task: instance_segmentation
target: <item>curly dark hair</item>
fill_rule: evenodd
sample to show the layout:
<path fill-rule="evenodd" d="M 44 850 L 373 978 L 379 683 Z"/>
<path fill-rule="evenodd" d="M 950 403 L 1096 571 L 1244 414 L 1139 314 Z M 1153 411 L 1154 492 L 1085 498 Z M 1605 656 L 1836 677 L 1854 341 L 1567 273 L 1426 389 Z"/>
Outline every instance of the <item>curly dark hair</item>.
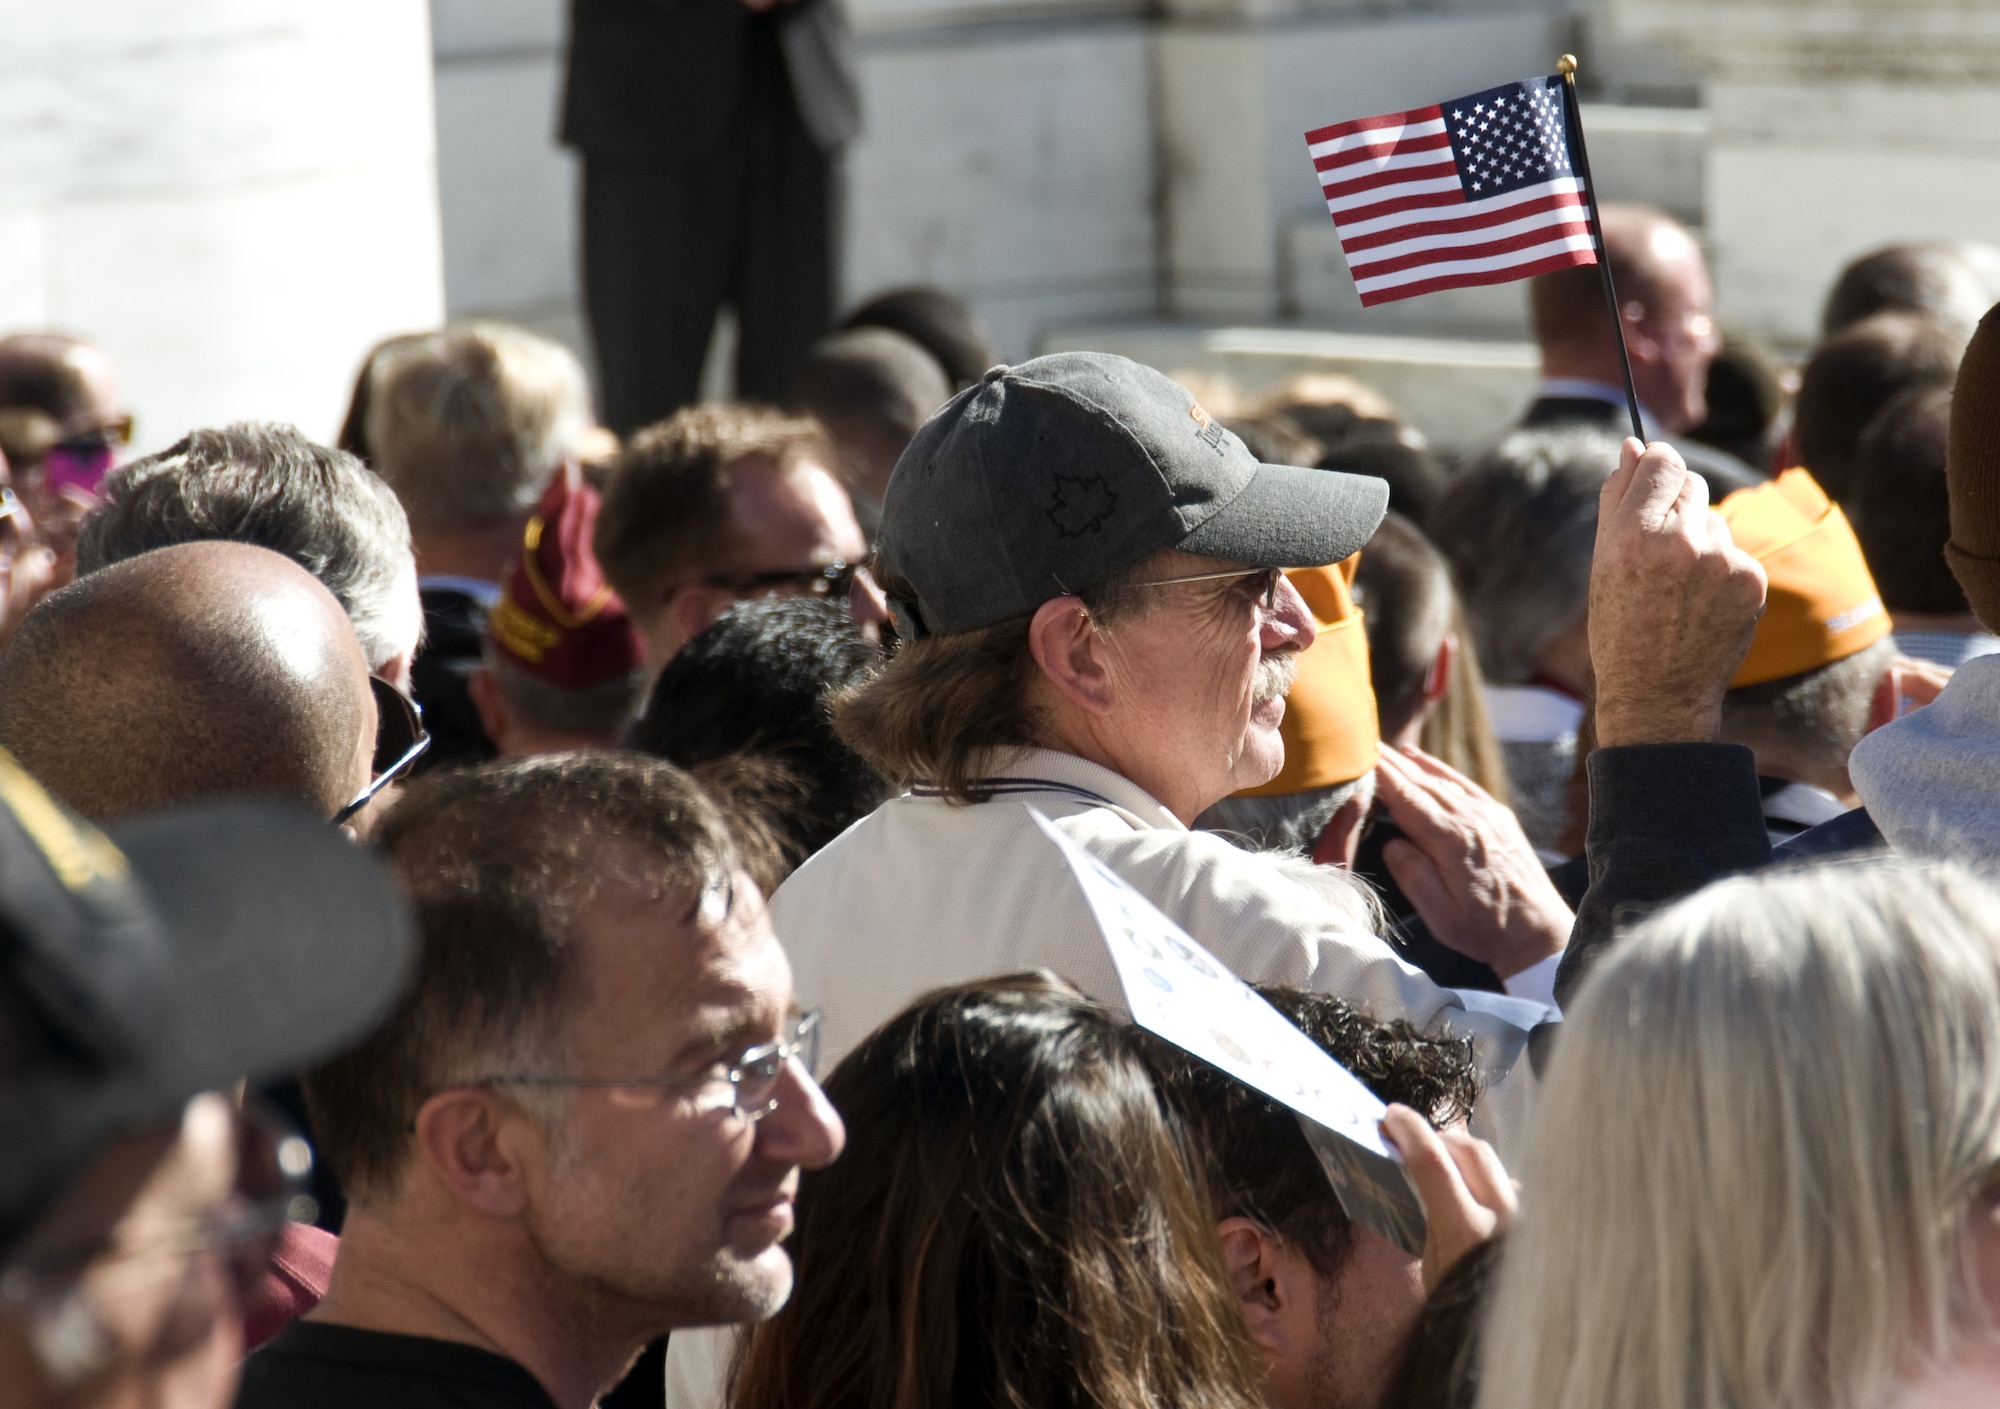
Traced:
<path fill-rule="evenodd" d="M 1195 1159 L 1203 1164 L 1215 1220 L 1236 1216 L 1249 1218 L 1298 1248 L 1321 1277 L 1336 1276 L 1351 1247 L 1353 1229 L 1290 1109 L 1161 1039 L 1148 1040 L 1148 1060 L 1163 1097 L 1175 1113 Z M 1383 1100 L 1408 1105 L 1442 1126 L 1469 1115 L 1479 1093 L 1470 1040 L 1426 1035 L 1403 1019 L 1381 1023 L 1340 998 L 1276 985 L 1259 985 L 1257 991 Z"/>

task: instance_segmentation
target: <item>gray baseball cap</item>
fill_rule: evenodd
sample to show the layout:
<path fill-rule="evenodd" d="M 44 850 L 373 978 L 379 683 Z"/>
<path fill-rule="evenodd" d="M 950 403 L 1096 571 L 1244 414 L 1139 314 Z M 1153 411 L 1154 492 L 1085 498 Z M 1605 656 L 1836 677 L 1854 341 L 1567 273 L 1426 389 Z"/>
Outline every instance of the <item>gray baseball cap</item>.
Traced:
<path fill-rule="evenodd" d="M 1318 566 L 1342 560 L 1364 547 L 1385 514 L 1389 489 L 1379 478 L 1261 463 L 1181 386 L 1149 367 L 1109 354 L 1068 351 L 994 369 L 936 413 L 919 431 L 898 463 L 886 493 L 878 544 L 887 566 L 913 586 L 917 600 L 891 603 L 904 637 L 965 632 L 1031 613 L 1050 598 L 1088 589 L 1162 550 L 1174 549 L 1258 568 Z"/>

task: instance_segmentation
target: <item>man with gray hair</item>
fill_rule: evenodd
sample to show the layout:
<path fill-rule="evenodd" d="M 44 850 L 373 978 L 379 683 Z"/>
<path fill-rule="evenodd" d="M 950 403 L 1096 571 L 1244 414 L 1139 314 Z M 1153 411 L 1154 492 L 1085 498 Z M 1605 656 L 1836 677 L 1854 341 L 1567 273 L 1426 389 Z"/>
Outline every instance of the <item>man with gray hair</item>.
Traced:
<path fill-rule="evenodd" d="M 407 691 L 423 625 L 407 518 L 393 491 L 351 455 L 314 443 L 290 425 L 245 422 L 192 432 L 167 450 L 124 466 L 107 477 L 101 491 L 104 502 L 85 520 L 78 542 L 78 572 L 84 575 L 164 546 L 224 539 L 278 551 L 314 574 L 345 608 L 372 673 Z"/>
<path fill-rule="evenodd" d="M 395 491 L 410 519 L 427 639 L 414 668 L 414 687 L 434 739 L 425 766 L 489 759 L 494 753 L 469 694 L 469 677 L 481 666 L 486 615 L 499 600 L 503 575 L 516 554 L 534 505 L 560 468 L 579 461 L 598 433 L 586 377 L 574 354 L 556 342 L 505 324 L 482 322 L 452 327 L 387 348 L 372 371 L 365 431 L 374 470 Z"/>
<path fill-rule="evenodd" d="M 1473 1122 L 1504 1146 L 1520 1138 L 1534 1085 L 1529 1036 L 1550 1016 L 1539 1005 L 1439 988 L 1379 940 L 1351 876 L 1242 850 L 1189 824 L 1222 797 L 1270 781 L 1286 761 L 1279 729 L 1296 661 L 1319 637 L 1315 615 L 1283 569 L 1345 560 L 1373 535 L 1388 501 L 1381 480 L 1261 463 L 1182 387 L 1126 358 L 1072 351 L 991 370 L 921 429 L 890 483 L 877 552 L 901 644 L 882 671 L 834 699 L 836 733 L 893 784 L 906 788 L 803 863 L 771 902 L 804 1002 L 820 1004 L 832 1059 L 912 998 L 944 984 L 1028 968 L 1051 968 L 1105 1002 L 1122 993 L 1097 921 L 1031 807 L 1211 949 L 1239 977 L 1334 993 L 1389 1019 L 1470 1039 L 1487 1094 Z M 1661 771 L 1690 783 L 1671 745 L 1712 736 L 1715 680 L 1739 659 L 1762 597 L 1763 576 L 1706 508 L 1707 487 L 1666 447 L 1633 444 L 1605 493 L 1595 628 L 1648 644 L 1599 673 L 1608 759 L 1592 771 L 1610 789 L 1592 821 L 1611 844 L 1592 873 L 1600 911 L 1625 899 L 1619 864 L 1647 848 L 1641 887 L 1657 887 L 1684 844 L 1630 820 L 1659 801 Z M 1553 968 L 1569 937 L 1570 916 L 1511 815 L 1434 760 L 1383 750 L 1378 777 L 1413 878 L 1403 885 L 1434 934 L 1526 989 Z M 699 1353 L 679 1335 L 669 1349 L 670 1376 Z M 1620 854 L 1612 819 L 1641 835 Z M 1718 765 L 1748 775 L 1746 754 Z"/>
<path fill-rule="evenodd" d="M 1553 851 L 1567 824 L 1567 790 L 1575 765 L 1577 732 L 1592 685 L 1587 606 L 1601 487 L 1618 465 L 1619 444 L 1611 434 L 1579 425 L 1514 432 L 1463 467 L 1432 512 L 1427 531 L 1450 565 L 1486 684 L 1489 717 L 1505 758 L 1514 808 L 1537 846 Z"/>

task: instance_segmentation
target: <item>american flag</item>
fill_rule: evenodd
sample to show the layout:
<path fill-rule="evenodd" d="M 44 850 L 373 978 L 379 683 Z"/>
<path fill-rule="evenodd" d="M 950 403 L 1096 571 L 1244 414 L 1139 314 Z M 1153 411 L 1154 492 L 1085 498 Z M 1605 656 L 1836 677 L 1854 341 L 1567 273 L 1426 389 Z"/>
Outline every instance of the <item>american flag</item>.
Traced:
<path fill-rule="evenodd" d="M 1546 75 L 1406 112 L 1358 119 L 1310 131 L 1305 138 L 1362 304 L 1375 305 L 1447 288 L 1499 283 L 1596 261 L 1582 175 L 1572 166 L 1568 138 L 1568 94 L 1562 78 Z"/>

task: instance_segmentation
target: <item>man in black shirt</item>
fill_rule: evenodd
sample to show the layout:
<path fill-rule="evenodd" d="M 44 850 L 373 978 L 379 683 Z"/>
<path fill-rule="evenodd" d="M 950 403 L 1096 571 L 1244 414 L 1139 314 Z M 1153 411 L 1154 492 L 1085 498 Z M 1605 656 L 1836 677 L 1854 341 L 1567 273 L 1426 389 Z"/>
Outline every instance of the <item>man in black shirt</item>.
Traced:
<path fill-rule="evenodd" d="M 799 1170 L 831 1162 L 845 1134 L 811 1076 L 816 1022 L 790 1013 L 791 975 L 756 888 L 739 869 L 721 817 L 682 772 L 640 755 L 552 755 L 431 775 L 410 789 L 376 835 L 417 907 L 424 950 L 415 991 L 373 1039 L 304 1080 L 322 1146 L 351 1200 L 327 1298 L 247 1362 L 238 1409 L 316 1409 L 320 1406 L 514 1405 L 585 1409 L 619 1379 L 644 1345 L 676 1327 L 755 1321 L 771 1315 L 788 1297 L 793 1272 L 785 1250 Z"/>

